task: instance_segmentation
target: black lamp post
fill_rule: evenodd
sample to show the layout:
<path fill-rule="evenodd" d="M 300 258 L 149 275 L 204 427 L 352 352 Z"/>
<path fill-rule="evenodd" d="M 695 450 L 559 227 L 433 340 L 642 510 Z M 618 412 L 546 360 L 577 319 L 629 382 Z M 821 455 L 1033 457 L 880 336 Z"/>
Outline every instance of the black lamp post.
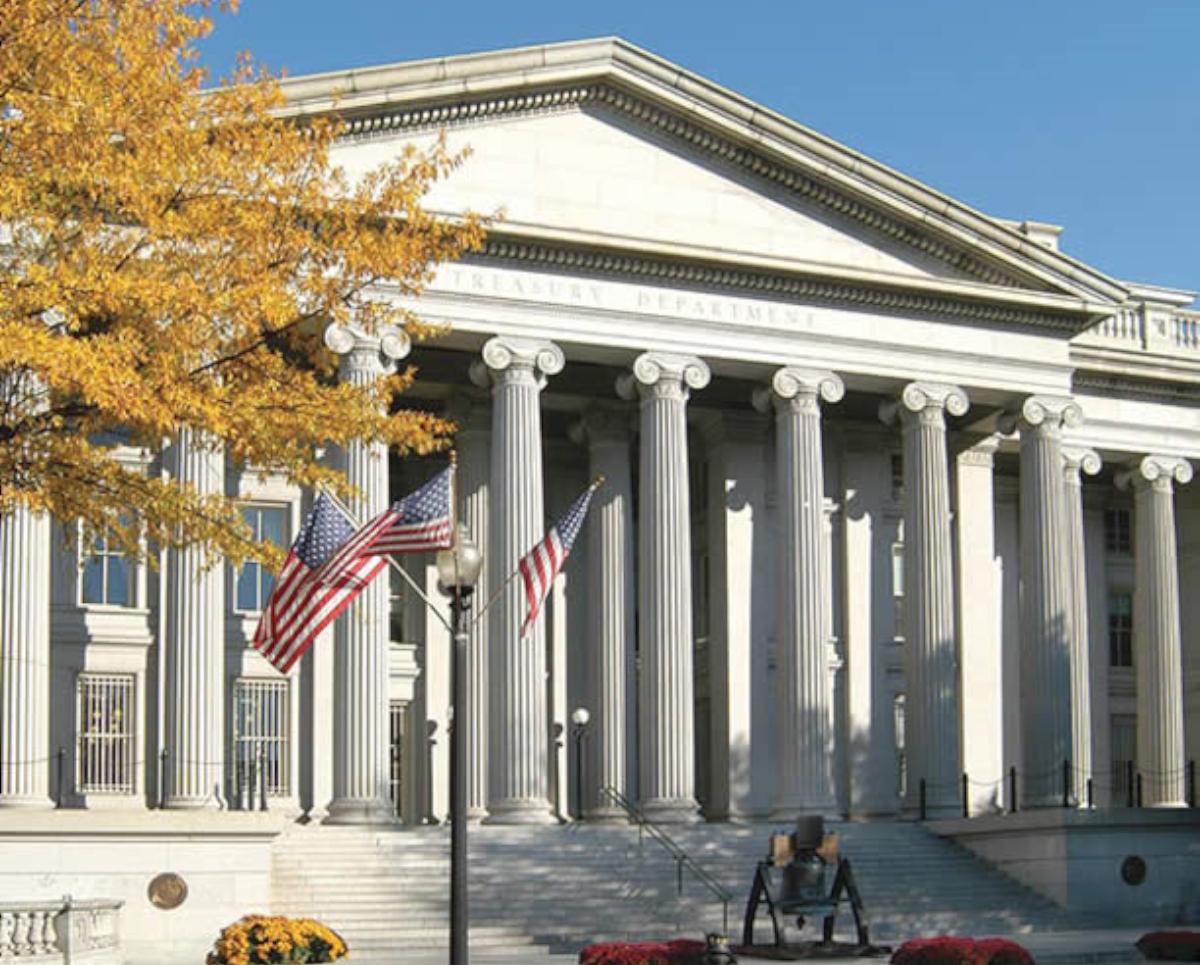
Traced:
<path fill-rule="evenodd" d="M 466 799 L 468 710 L 467 681 L 468 616 L 471 598 L 482 564 L 482 557 L 461 523 L 455 533 L 454 546 L 437 554 L 437 569 L 442 586 L 450 594 L 453 644 L 453 724 L 451 744 L 451 812 L 450 941 L 450 965 L 468 965 L 468 954 L 467 807 Z"/>
<path fill-rule="evenodd" d="M 573 711 L 571 718 L 575 757 L 575 808 L 577 820 L 583 820 L 584 815 L 583 808 L 583 741 L 590 718 L 589 711 L 583 707 L 578 707 Z"/>

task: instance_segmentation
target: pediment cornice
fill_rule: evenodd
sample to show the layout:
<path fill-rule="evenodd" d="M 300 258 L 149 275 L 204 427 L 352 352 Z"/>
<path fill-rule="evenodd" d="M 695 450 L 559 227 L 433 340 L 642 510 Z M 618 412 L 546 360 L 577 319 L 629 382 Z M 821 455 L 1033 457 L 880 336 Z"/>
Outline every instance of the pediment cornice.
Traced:
<path fill-rule="evenodd" d="M 616 278 L 643 284 L 656 284 L 770 298 L 983 323 L 1005 328 L 1021 328 L 1060 333 L 1067 338 L 1095 320 L 1097 308 L 1053 294 L 991 288 L 978 284 L 913 279 L 817 265 L 809 266 L 769 259 L 744 259 L 729 255 L 717 260 L 704 250 L 637 250 L 624 245 L 604 245 L 592 239 L 544 238 L 532 233 L 523 235 L 511 226 L 502 225 L 490 232 L 481 251 L 462 258 L 465 263 L 476 261 L 506 264 L 512 267 Z"/>
<path fill-rule="evenodd" d="M 351 141 L 387 136 L 403 131 L 479 123 L 508 115 L 579 110 L 611 111 L 772 184 L 937 260 L 989 287 L 1054 293 L 1093 303 L 1123 302 L 1129 291 L 1117 281 L 1034 241 L 1000 220 L 990 218 L 831 140 L 619 39 L 602 39 L 448 58 L 291 79 L 282 83 L 292 113 L 299 115 L 338 110 L 347 121 L 346 138 Z"/>

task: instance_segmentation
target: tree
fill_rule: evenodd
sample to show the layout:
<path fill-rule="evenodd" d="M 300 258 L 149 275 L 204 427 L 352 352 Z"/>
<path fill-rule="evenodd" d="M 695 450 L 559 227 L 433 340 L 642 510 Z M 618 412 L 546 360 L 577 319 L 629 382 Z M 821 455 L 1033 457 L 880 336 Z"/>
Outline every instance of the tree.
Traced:
<path fill-rule="evenodd" d="M 134 552 L 142 535 L 164 546 L 200 542 L 231 558 L 278 559 L 270 548 L 253 546 L 230 500 L 207 497 L 114 459 L 117 444 L 154 450 L 187 425 L 198 438 L 221 439 L 228 458 L 244 466 L 268 467 L 303 485 L 340 484 L 339 477 L 314 457 L 319 448 L 361 438 L 385 442 L 402 453 L 431 451 L 447 443 L 449 425 L 427 413 L 393 407 L 393 397 L 414 379 L 411 368 L 368 388 L 340 385 L 320 339 L 325 324 L 352 321 L 369 332 L 398 322 L 419 339 L 433 330 L 380 292 L 380 284 L 404 295 L 419 294 L 437 264 L 481 244 L 481 218 L 440 219 L 421 208 L 427 190 L 461 161 L 442 147 L 404 155 L 353 182 L 329 161 L 342 126 L 335 116 L 289 120 L 276 82 L 244 59 L 221 85 L 209 89 L 195 46 L 210 31 L 210 0 L 6 0 L 0 24 L 0 515 L 21 503 L 87 526 Z"/>

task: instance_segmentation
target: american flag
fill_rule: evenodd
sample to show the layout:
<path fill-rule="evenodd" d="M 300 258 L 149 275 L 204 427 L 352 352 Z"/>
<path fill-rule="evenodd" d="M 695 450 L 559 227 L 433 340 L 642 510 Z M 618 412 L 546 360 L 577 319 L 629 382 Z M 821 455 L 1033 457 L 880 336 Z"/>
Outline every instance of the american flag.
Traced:
<path fill-rule="evenodd" d="M 388 523 L 362 552 L 374 555 L 386 555 L 444 549 L 452 545 L 453 529 L 451 519 L 451 495 L 453 466 L 442 471 L 417 490 L 397 502 L 381 518 L 390 517 Z"/>
<path fill-rule="evenodd" d="M 359 543 L 354 525 L 325 493 L 318 496 L 287 558 L 262 613 L 253 644 L 280 672 L 287 673 L 320 632 L 337 617 L 387 564 L 386 558 L 348 554 L 344 550 Z"/>
<path fill-rule="evenodd" d="M 527 607 L 527 615 L 521 630 L 522 637 L 529 632 L 538 616 L 543 602 L 555 578 L 562 567 L 580 531 L 592 497 L 598 484 L 593 484 L 574 502 L 560 520 L 553 525 L 542 540 L 518 563 L 524 585 Z"/>

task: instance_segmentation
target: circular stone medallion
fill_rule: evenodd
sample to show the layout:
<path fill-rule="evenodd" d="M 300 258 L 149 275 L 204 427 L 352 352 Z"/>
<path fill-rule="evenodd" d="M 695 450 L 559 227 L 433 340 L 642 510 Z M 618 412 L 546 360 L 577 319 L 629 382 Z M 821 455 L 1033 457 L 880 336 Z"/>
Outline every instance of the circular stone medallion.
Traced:
<path fill-rule="evenodd" d="M 1121 865 L 1120 871 L 1122 879 L 1126 884 L 1134 886 L 1142 884 L 1145 880 L 1147 875 L 1147 866 L 1145 860 L 1139 856 L 1130 856 L 1125 858 Z"/>
<path fill-rule="evenodd" d="M 170 910 L 178 907 L 188 898 L 188 888 L 184 879 L 176 873 L 162 873 L 153 878 L 148 887 L 147 894 L 150 901 L 155 907 L 164 910 Z"/>

